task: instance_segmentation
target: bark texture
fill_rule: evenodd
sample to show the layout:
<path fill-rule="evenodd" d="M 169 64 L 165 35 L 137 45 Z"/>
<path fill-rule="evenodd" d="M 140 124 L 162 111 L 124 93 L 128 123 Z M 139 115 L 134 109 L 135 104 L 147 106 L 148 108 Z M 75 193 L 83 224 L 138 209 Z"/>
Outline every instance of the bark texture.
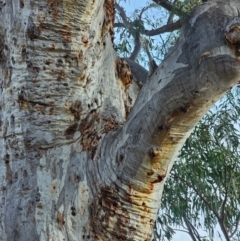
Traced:
<path fill-rule="evenodd" d="M 218 1 L 210 1 L 195 9 L 187 18 L 183 24 L 181 36 L 166 58 L 142 88 L 137 98 L 139 87 L 133 80 L 139 77 L 133 76 L 126 60 L 117 58 L 112 46 L 114 13 L 114 2 L 110 0 L 21 0 L 2 1 L 0 20 L 0 159 L 0 239 L 5 241 L 48 240 L 151 240 L 152 228 L 159 207 L 165 179 L 180 149 L 196 123 L 212 104 L 224 94 L 240 77 L 239 47 L 240 5 L 238 0 Z"/>

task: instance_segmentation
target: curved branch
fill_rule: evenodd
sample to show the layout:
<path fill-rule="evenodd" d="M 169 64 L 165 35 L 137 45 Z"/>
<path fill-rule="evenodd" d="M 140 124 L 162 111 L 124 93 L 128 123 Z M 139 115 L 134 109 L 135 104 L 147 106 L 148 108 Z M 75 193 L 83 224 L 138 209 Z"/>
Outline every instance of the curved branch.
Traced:
<path fill-rule="evenodd" d="M 136 61 L 137 58 L 141 49 L 140 33 L 136 33 L 134 37 L 134 47 L 133 51 L 130 56 L 129 59 L 134 60 L 132 61 Z"/>
<path fill-rule="evenodd" d="M 132 224 L 138 220 L 138 229 L 142 232 L 136 232 L 134 240 L 145 240 L 147 235 L 151 232 L 154 220 L 156 216 L 165 180 L 180 150 L 196 124 L 209 108 L 233 85 L 240 80 L 240 65 L 238 48 L 240 41 L 238 31 L 240 24 L 240 18 L 236 16 L 240 10 L 240 0 L 231 0 L 231 4 L 220 0 L 213 0 L 197 7 L 185 20 L 180 36 L 176 44 L 169 52 L 165 59 L 142 88 L 125 124 L 115 132 L 110 133 L 102 140 L 101 145 L 98 149 L 96 154 L 99 158 L 96 164 L 99 177 L 95 176 L 104 186 L 104 192 L 95 198 L 97 202 L 104 199 L 103 215 L 110 219 L 110 214 L 115 214 L 111 222 L 128 230 L 133 230 Z M 116 226 L 112 224 L 108 231 L 116 236 Z M 95 221 L 94 227 L 101 227 L 103 218 Z M 121 232 L 123 240 L 128 240 L 127 232 Z M 230 47 L 225 43 L 226 33 L 229 40 Z M 233 36 L 237 37 L 234 42 L 230 41 Z M 126 210 L 126 204 L 131 207 Z M 127 216 L 128 222 L 123 218 Z"/>
<path fill-rule="evenodd" d="M 175 21 L 177 22 L 166 24 L 168 25 L 165 25 L 156 29 L 150 30 L 146 30 L 142 33 L 144 33 L 144 35 L 149 36 L 153 36 L 164 33 L 169 32 L 170 32 L 180 29 L 182 26 L 182 20 L 178 19 L 180 20 Z"/>
<path fill-rule="evenodd" d="M 127 29 L 128 27 L 129 31 L 131 29 L 131 25 L 128 20 L 128 18 L 123 8 L 117 3 L 115 3 L 115 7 L 121 17 L 123 21 L 123 23 Z"/>
<path fill-rule="evenodd" d="M 144 35 L 149 36 L 154 36 L 160 34 L 166 33 L 167 32 L 171 32 L 177 30 L 179 30 L 182 26 L 182 22 L 180 19 L 178 20 L 177 21 L 173 23 L 169 23 L 156 29 L 148 30 L 144 30 L 143 33 Z M 119 23 L 119 22 L 114 24 L 114 28 L 115 27 L 127 28 L 126 27 L 124 23 Z"/>

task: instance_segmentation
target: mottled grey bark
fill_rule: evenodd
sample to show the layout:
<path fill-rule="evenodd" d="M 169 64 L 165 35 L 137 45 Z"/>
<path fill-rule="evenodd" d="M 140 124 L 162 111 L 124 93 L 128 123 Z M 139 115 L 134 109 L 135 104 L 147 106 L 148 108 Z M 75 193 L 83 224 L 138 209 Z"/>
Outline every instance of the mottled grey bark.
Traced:
<path fill-rule="evenodd" d="M 20 1 L 5 1 L 1 6 L 0 39 L 0 159 L 0 240 L 142 240 L 150 240 L 153 226 L 159 206 L 165 179 L 178 152 L 194 126 L 208 108 L 228 90 L 240 78 L 239 47 L 239 16 L 240 4 L 237 0 L 221 1 L 211 1 L 195 9 L 183 24 L 181 36 L 166 58 L 142 88 L 135 103 L 136 93 L 140 90 L 132 81 L 133 77 L 126 61 L 117 57 L 112 47 L 114 10 L 112 0 L 87 1 L 59 0 L 22 0 Z"/>

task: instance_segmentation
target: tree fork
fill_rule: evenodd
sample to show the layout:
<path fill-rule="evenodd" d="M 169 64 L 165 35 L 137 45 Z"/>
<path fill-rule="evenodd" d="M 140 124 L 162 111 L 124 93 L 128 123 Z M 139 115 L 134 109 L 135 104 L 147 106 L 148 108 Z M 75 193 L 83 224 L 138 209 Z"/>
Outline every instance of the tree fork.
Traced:
<path fill-rule="evenodd" d="M 0 35 L 4 37 L 0 41 L 1 86 L 0 105 L 0 153 L 1 157 L 0 168 L 1 219 L 0 231 L 2 240 L 151 240 L 152 228 L 160 202 L 164 183 L 178 152 L 196 123 L 212 104 L 239 80 L 238 41 L 235 40 L 240 23 L 239 16 L 240 4 L 236 0 L 208 2 L 196 8 L 185 20 L 180 38 L 161 64 L 141 90 L 135 103 L 136 91 L 133 87 L 131 72 L 123 60 L 118 59 L 112 47 L 114 6 L 113 1 L 27 0 L 17 1 L 15 5 L 8 1 L 1 8 Z"/>

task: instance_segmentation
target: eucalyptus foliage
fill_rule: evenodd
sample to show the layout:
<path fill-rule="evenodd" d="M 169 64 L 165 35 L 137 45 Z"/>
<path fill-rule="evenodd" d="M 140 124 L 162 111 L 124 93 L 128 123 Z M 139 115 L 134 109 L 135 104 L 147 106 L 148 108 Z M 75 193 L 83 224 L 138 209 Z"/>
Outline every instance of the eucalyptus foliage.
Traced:
<path fill-rule="evenodd" d="M 149 47 L 156 62 L 160 63 L 164 58 L 170 47 L 173 46 L 178 36 L 178 31 L 161 34 L 149 37 L 150 36 L 144 36 L 143 29 L 147 29 L 149 30 L 156 29 L 166 24 L 169 16 L 169 14 L 166 10 L 151 2 L 146 1 L 146 5 L 142 8 L 136 9 L 131 12 L 127 12 L 127 8 L 123 10 L 125 10 L 127 15 L 128 20 L 131 24 L 131 26 L 134 30 L 134 32 L 140 33 L 141 37 L 148 39 Z M 114 43 L 114 47 L 120 57 L 126 58 L 130 55 L 134 48 L 134 36 L 130 33 L 128 29 L 121 27 L 115 27 L 115 33 L 116 37 Z M 146 67 L 148 66 L 147 57 L 143 49 L 138 56 L 137 62 Z M 118 23 L 122 21 L 121 17 L 117 13 L 115 22 Z M 184 8 L 184 2 L 179 7 Z M 121 4 L 121 0 L 117 2 Z M 173 10 L 177 12 L 177 8 Z M 185 12 L 181 14 L 185 15 Z"/>
<path fill-rule="evenodd" d="M 170 240 L 175 232 L 174 229 L 179 229 L 188 233 L 192 238 L 192 240 L 213 240 L 217 236 L 223 240 L 240 240 L 240 214 L 239 210 L 240 204 L 240 142 L 239 138 L 240 134 L 240 107 L 239 88 L 234 88 L 219 102 L 212 108 L 200 122 L 186 142 L 170 174 L 165 186 L 161 209 L 156 227 L 157 236 L 159 240 Z M 199 230 L 206 230 L 207 236 L 201 237 Z"/>

